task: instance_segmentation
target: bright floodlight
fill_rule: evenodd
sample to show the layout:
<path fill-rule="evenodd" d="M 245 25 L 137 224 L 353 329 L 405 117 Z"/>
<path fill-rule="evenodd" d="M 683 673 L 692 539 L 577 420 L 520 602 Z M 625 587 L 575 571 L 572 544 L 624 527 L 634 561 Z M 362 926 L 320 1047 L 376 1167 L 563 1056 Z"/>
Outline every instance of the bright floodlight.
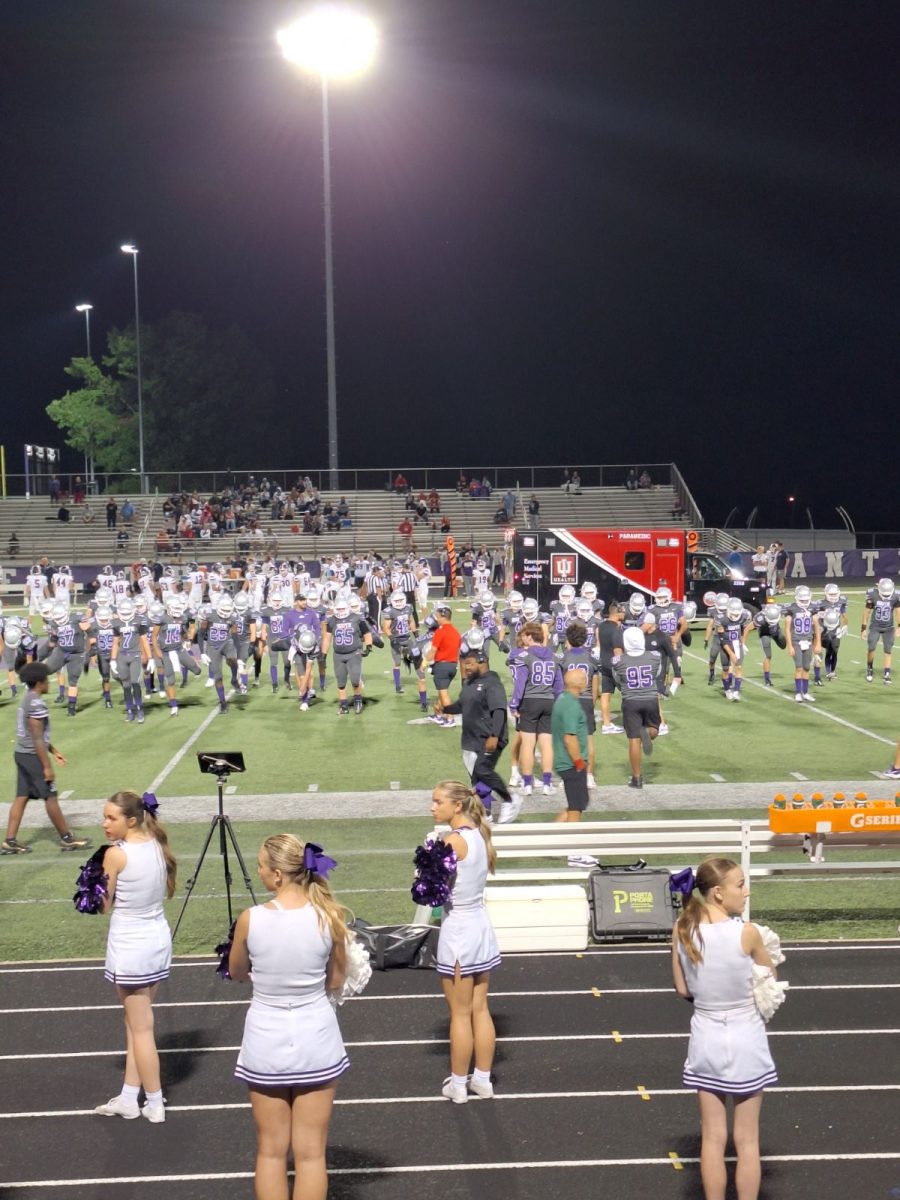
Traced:
<path fill-rule="evenodd" d="M 122 252 L 133 254 L 137 254 L 138 250 L 136 246 L 132 244 L 123 244 L 120 248 Z"/>
<path fill-rule="evenodd" d="M 290 26 L 278 32 L 277 39 L 286 59 L 310 73 L 330 79 L 348 78 L 364 72 L 371 64 L 375 56 L 378 38 L 374 23 L 362 13 L 340 5 L 325 5 L 314 9 Z"/>
<path fill-rule="evenodd" d="M 93 305 L 89 303 L 83 303 L 75 306 L 75 311 L 82 312 L 86 312 L 92 310 Z"/>

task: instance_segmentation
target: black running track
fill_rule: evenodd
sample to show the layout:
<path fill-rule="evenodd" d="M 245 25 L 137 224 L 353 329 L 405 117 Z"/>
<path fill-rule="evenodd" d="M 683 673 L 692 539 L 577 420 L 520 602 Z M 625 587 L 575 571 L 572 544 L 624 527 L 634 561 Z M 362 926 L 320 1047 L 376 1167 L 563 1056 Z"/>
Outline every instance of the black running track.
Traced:
<path fill-rule="evenodd" d="M 685 1200 L 700 1196 L 696 1098 L 679 1085 L 691 1009 L 670 988 L 668 949 L 628 947 L 574 953 L 508 956 L 494 978 L 493 1010 L 497 1026 L 496 1099 L 453 1106 L 439 1095 L 447 1071 L 446 1012 L 432 972 L 376 973 L 365 995 L 344 1005 L 340 1021 L 353 1066 L 341 1081 L 330 1140 L 331 1197 L 346 1200 L 452 1200 L 489 1194 L 492 1200 L 543 1200 L 547 1197 Z M 36 1200 L 126 1200 L 234 1200 L 251 1196 L 255 1137 L 244 1088 L 232 1079 L 248 990 L 219 981 L 210 962 L 180 961 L 158 996 L 157 1027 L 168 1107 L 164 1126 L 94 1116 L 91 1108 L 118 1092 L 123 1064 L 121 1014 L 97 964 L 23 964 L 0 967 L 0 1197 Z M 763 1196 L 771 1200 L 900 1198 L 900 943 L 844 943 L 788 948 L 782 976 L 792 982 L 788 999 L 769 1027 L 780 1086 L 767 1092 L 762 1114 Z"/>

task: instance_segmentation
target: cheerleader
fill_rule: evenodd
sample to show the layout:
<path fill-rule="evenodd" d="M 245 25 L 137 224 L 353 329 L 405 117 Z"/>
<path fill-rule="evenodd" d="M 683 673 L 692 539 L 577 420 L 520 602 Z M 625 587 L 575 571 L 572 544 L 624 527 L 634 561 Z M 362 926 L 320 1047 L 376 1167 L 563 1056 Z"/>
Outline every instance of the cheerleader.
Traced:
<path fill-rule="evenodd" d="M 495 1030 L 488 1006 L 490 972 L 501 964 L 499 947 L 483 902 L 486 877 L 495 870 L 496 858 L 484 807 L 475 792 L 459 781 L 443 781 L 436 786 L 432 795 L 432 816 L 436 824 L 449 824 L 452 832 L 443 839 L 456 853 L 458 865 L 450 899 L 444 906 L 437 953 L 437 965 L 450 1014 L 450 1076 L 445 1082 L 441 1093 L 455 1104 L 467 1103 L 469 1091 L 482 1098 L 492 1098 L 491 1070 L 495 1051 Z M 470 1079 L 468 1071 L 474 1055 L 474 1071 Z"/>
<path fill-rule="evenodd" d="M 159 982 L 169 976 L 172 953 L 171 934 L 163 912 L 163 901 L 175 892 L 176 864 L 164 829 L 157 819 L 158 802 L 150 792 L 142 797 L 124 790 L 113 795 L 104 806 L 103 828 L 110 845 L 102 862 L 108 881 L 103 911 L 111 913 L 104 977 L 115 985 L 123 1006 L 126 1032 L 126 1064 L 122 1092 L 94 1110 L 97 1114 L 134 1119 L 140 1115 L 155 1124 L 165 1120 L 152 1006 Z M 143 1085 L 146 1105 L 140 1109 L 137 1098 Z"/>
<path fill-rule="evenodd" d="M 751 995 L 752 963 L 775 971 L 757 926 L 740 919 L 749 891 L 741 868 L 730 859 L 711 857 L 700 863 L 694 887 L 673 932 L 673 974 L 676 993 L 694 1003 L 689 1046 L 683 1074 L 684 1085 L 698 1091 L 701 1126 L 701 1174 L 706 1200 L 724 1200 L 726 1189 L 727 1097 L 734 1099 L 733 1135 L 737 1154 L 736 1187 L 739 1200 L 755 1200 L 760 1188 L 759 1119 L 764 1087 L 777 1083 L 777 1074 L 769 1051 L 765 1026 Z"/>
<path fill-rule="evenodd" d="M 325 1200 L 327 1191 L 326 1142 L 338 1078 L 349 1066 L 335 1012 L 325 992 L 341 989 L 345 976 L 348 932 L 343 908 L 334 899 L 324 876 L 335 864 L 314 845 L 301 843 L 293 834 L 281 834 L 268 838 L 258 853 L 258 875 L 274 899 L 243 912 L 237 921 L 228 962 L 229 975 L 239 983 L 249 980 L 252 965 L 253 996 L 247 1015 L 234 1077 L 247 1082 L 257 1135 L 255 1193 L 258 1198 L 288 1197 L 287 1156 L 293 1150 L 295 1174 L 294 1195 L 309 1200 Z"/>

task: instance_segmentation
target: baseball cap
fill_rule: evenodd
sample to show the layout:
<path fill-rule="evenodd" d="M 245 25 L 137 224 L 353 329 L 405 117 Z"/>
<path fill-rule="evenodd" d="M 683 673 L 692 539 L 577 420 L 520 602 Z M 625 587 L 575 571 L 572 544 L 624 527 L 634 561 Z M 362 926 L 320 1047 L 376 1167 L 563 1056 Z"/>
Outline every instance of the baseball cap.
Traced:
<path fill-rule="evenodd" d="M 634 656 L 642 654 L 645 649 L 645 638 L 641 629 L 633 627 L 626 629 L 623 635 L 623 645 L 626 654 Z"/>
<path fill-rule="evenodd" d="M 434 612 L 448 615 L 452 615 L 452 610 L 450 606 L 445 604 L 440 604 L 435 606 Z"/>

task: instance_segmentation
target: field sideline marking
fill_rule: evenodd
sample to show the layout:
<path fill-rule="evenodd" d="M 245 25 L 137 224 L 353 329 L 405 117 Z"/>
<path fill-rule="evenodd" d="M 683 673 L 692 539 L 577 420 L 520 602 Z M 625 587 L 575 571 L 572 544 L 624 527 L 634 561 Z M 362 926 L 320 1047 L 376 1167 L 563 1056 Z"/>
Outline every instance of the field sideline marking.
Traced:
<path fill-rule="evenodd" d="M 807 952 L 817 953 L 880 950 L 900 950 L 900 942 L 895 938 L 865 939 L 857 943 L 845 942 L 839 939 L 824 939 L 813 945 L 786 942 L 782 948 L 790 953 Z M 559 951 L 509 952 L 511 961 L 528 958 L 575 957 L 587 958 L 604 956 L 665 955 L 671 958 L 671 947 L 648 947 L 620 948 L 612 946 L 604 946 L 579 952 Z M 102 970 L 104 961 L 95 959 L 80 963 L 72 963 L 67 960 L 50 960 L 51 965 L 32 965 L 42 960 L 23 960 L 27 965 L 8 961 L 0 961 L 0 976 L 7 974 L 23 974 L 64 973 Z M 173 969 L 202 968 L 207 969 L 215 964 L 215 959 L 207 954 L 173 959 Z"/>
<path fill-rule="evenodd" d="M 619 1090 L 558 1091 L 513 1093 L 496 1093 L 493 1099 L 505 1101 L 613 1098 L 642 1099 L 640 1093 L 632 1088 Z M 900 1083 L 889 1084 L 767 1087 L 765 1092 L 789 1094 L 839 1092 L 875 1092 L 900 1091 Z M 335 1106 L 357 1107 L 367 1105 L 443 1103 L 443 1095 L 430 1095 L 425 1096 L 338 1098 L 334 1101 Z M 206 1112 L 250 1110 L 249 1101 L 207 1104 L 167 1105 L 167 1114 L 178 1112 Z M 0 1113 L 0 1120 L 28 1119 L 54 1117 L 95 1116 L 95 1109 L 83 1109 Z M 648 1097 L 667 1097 L 693 1099 L 694 1093 L 686 1088 L 650 1088 L 645 1089 Z"/>
<path fill-rule="evenodd" d="M 651 1033 L 607 1033 L 585 1034 L 565 1033 L 549 1035 L 517 1036 L 497 1037 L 497 1044 L 536 1044 L 564 1042 L 687 1040 L 690 1033 L 686 1030 L 675 1032 Z M 800 1038 L 826 1036 L 894 1036 L 900 1034 L 900 1028 L 854 1028 L 849 1029 L 785 1030 L 768 1030 L 768 1036 Z M 123 1052 L 120 1048 L 115 1050 L 95 1050 L 75 1052 L 0 1055 L 0 1062 L 77 1059 L 82 1058 L 122 1057 Z M 429 1038 L 425 1039 L 396 1039 L 344 1042 L 345 1047 L 350 1049 L 371 1048 L 376 1049 L 403 1046 L 449 1046 L 449 1038 Z M 234 1052 L 241 1050 L 239 1045 L 161 1048 L 159 1055 Z"/>
<path fill-rule="evenodd" d="M 515 1171 L 537 1169 L 596 1168 L 638 1166 L 660 1166 L 672 1170 L 672 1159 L 659 1157 L 607 1159 L 515 1161 L 501 1162 L 447 1163 L 339 1168 L 329 1168 L 328 1176 L 365 1176 L 426 1174 L 471 1171 Z M 253 1173 L 236 1171 L 183 1174 L 49 1180 L 17 1181 L 5 1184 L 10 1189 L 81 1187 L 106 1185 L 251 1180 Z M 760 1160 L 765 1163 L 844 1162 L 894 1161 L 900 1159 L 900 1152 L 872 1152 L 868 1153 L 841 1153 L 762 1155 Z M 699 1165 L 699 1158 L 679 1156 L 680 1164 Z M 731 1163 L 737 1161 L 731 1156 L 724 1161 Z"/>
<path fill-rule="evenodd" d="M 93 1004 L 95 1005 L 0 1008 L 0 1016 L 109 1011 L 121 1011 L 121 1004 Z M 791 985 L 790 993 L 822 991 L 844 991 L 893 990 L 900 989 L 899 983 L 871 983 Z M 507 991 L 491 992 L 492 998 L 541 997 L 593 996 L 591 988 L 574 989 Z M 248 1005 L 251 997 L 240 999 L 154 1002 L 154 1009 L 168 1009 Z M 444 1003 L 442 993 L 422 993 L 412 994 L 363 995 L 353 997 L 354 1004 L 363 1001 L 374 1002 L 419 1001 L 424 1000 Z M 602 996 L 671 995 L 672 987 L 630 988 L 603 989 Z"/>
<path fill-rule="evenodd" d="M 218 704 L 207 716 L 196 730 L 187 740 L 184 744 L 171 758 L 161 771 L 149 785 L 148 791 L 155 792 L 180 762 L 190 748 L 202 735 L 215 718 L 220 715 Z M 230 689 L 226 694 L 226 703 L 235 695 L 234 689 Z"/>
<path fill-rule="evenodd" d="M 847 728 L 892 747 L 896 747 L 896 739 L 890 739 L 857 725 L 822 708 L 818 705 L 813 705 L 812 712 L 835 722 Z M 768 689 L 762 684 L 754 680 L 745 678 L 744 682 L 771 696 L 784 701 L 793 702 L 793 697 L 773 688 Z M 689 651 L 684 651 L 684 655 L 704 664 L 708 661 Z"/>

